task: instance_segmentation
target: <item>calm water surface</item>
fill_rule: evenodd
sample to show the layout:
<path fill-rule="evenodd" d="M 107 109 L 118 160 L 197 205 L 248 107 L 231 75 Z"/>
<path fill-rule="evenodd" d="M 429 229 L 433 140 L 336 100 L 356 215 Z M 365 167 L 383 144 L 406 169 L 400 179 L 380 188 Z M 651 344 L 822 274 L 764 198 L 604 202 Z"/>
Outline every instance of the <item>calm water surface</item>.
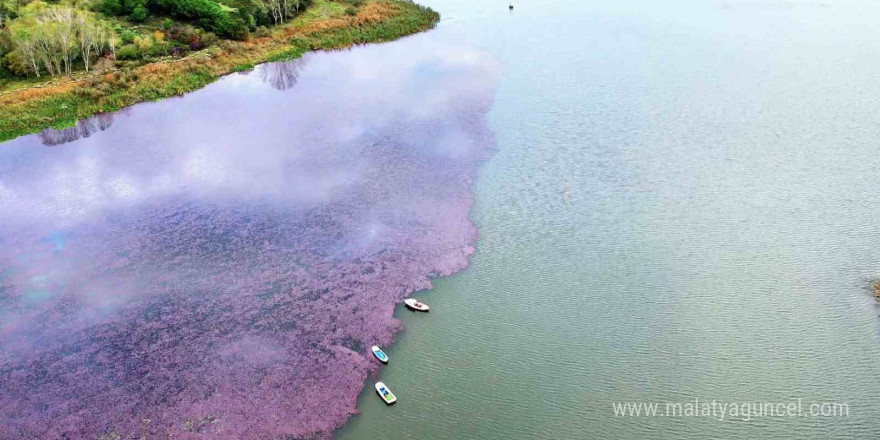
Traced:
<path fill-rule="evenodd" d="M 625 1 L 539 0 L 518 2 L 512 13 L 503 1 L 425 0 L 447 19 L 431 35 L 458 34 L 502 63 L 503 75 L 490 116 L 500 151 L 480 171 L 473 216 L 480 230 L 478 249 L 467 272 L 440 281 L 425 297 L 433 309 L 429 316 L 398 311 L 406 327 L 390 350 L 391 363 L 380 375 L 395 391 L 400 403 L 387 409 L 368 388 L 358 401 L 362 413 L 336 434 L 339 439 L 390 439 L 877 438 L 880 434 L 880 375 L 877 309 L 865 289 L 866 279 L 877 274 L 880 257 L 880 156 L 878 148 L 880 101 L 878 4 L 864 1 Z M 765 418 L 717 421 L 710 418 L 615 418 L 611 403 L 626 401 L 686 402 L 695 399 L 731 402 L 835 401 L 849 403 L 849 418 Z"/>
<path fill-rule="evenodd" d="M 880 378 L 877 310 L 865 287 L 868 278 L 880 272 L 880 156 L 878 150 L 880 6 L 866 1 L 523 1 L 510 13 L 505 1 L 423 0 L 446 17 L 437 30 L 408 39 L 234 75 L 187 97 L 134 107 L 129 113 L 92 120 L 76 130 L 23 138 L 0 146 L 3 262 L 0 284 L 3 353 L 10 392 L 0 398 L 6 419 L 0 433 L 37 432 L 53 420 L 49 434 L 130 428 L 128 414 L 171 408 L 150 426 L 198 426 L 206 439 L 315 432 L 346 418 L 360 387 L 359 414 L 335 434 L 339 439 L 877 438 L 880 434 Z M 847 402 L 847 418 L 615 418 L 613 402 L 685 402 L 695 400 L 730 402 Z M 356 354 L 375 340 L 389 342 L 398 322 L 382 320 L 406 289 L 427 288 L 426 277 L 459 269 L 474 231 L 466 220 L 469 212 L 480 233 L 469 270 L 435 282 L 433 291 L 416 294 L 431 304 L 430 315 L 395 310 L 405 329 L 388 349 L 390 365 L 367 375 L 376 366 Z M 488 120 L 499 149 L 479 170 L 471 210 L 469 177 L 491 143 L 483 116 L 495 96 Z M 390 385 L 400 401 L 387 408 L 371 389 L 378 378 Z M 135 330 L 156 328 L 163 330 L 157 338 L 140 337 Z"/>

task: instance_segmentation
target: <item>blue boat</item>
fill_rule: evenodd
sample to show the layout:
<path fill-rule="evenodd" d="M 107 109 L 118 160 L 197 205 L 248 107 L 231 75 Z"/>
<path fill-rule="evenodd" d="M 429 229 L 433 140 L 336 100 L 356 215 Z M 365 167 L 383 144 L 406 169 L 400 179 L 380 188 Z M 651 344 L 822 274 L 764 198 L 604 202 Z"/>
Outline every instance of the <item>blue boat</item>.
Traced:
<path fill-rule="evenodd" d="M 377 359 L 381 362 L 387 364 L 388 362 L 388 356 L 377 346 L 372 346 L 371 350 Z"/>

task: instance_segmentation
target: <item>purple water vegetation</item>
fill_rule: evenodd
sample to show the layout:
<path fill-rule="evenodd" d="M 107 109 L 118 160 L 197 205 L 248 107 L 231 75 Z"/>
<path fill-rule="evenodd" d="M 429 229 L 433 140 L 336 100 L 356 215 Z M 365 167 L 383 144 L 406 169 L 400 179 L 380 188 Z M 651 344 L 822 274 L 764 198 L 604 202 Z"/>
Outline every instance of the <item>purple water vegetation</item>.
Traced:
<path fill-rule="evenodd" d="M 368 347 L 390 343 L 402 324 L 392 316 L 396 304 L 411 292 L 431 288 L 431 279 L 464 269 L 477 235 L 469 216 L 472 205 L 471 185 L 478 165 L 492 153 L 493 141 L 486 118 L 497 79 L 498 66 L 480 52 L 432 33 L 388 44 L 313 55 L 291 63 L 260 66 L 254 73 L 233 75 L 186 97 L 139 105 L 122 114 L 101 116 L 70 129 L 25 137 L 0 145 L 0 439 L 290 439 L 327 437 L 351 415 L 368 374 L 379 368 Z"/>

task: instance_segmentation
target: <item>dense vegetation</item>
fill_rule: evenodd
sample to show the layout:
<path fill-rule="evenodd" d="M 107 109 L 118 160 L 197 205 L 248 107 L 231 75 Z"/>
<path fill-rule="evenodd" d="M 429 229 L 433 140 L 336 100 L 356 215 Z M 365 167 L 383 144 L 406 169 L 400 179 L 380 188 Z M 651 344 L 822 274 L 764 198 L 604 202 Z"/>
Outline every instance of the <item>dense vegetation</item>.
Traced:
<path fill-rule="evenodd" d="M 71 56 L 70 66 L 81 71 L 65 78 L 36 77 L 32 71 L 28 77 L 13 77 L 8 69 L 0 70 L 0 142 L 49 127 L 60 128 L 71 126 L 78 120 L 100 113 L 114 111 L 131 104 L 177 95 L 203 87 L 222 75 L 251 68 L 258 63 L 296 58 L 311 50 L 344 48 L 355 44 L 387 41 L 431 28 L 439 19 L 437 12 L 405 0 L 316 0 L 306 9 L 290 0 L 280 4 L 289 12 L 246 13 L 254 20 L 255 31 L 248 33 L 246 41 L 219 38 L 196 23 L 150 15 L 144 23 L 136 25 L 103 12 L 83 13 L 92 18 L 107 32 L 107 38 L 98 53 L 84 56 L 95 60 L 87 74 L 80 50 Z M 4 14 L 4 28 L 0 30 L 0 42 L 6 49 L 5 58 L 18 51 L 9 31 L 22 16 L 17 15 L 9 21 Z M 256 0 L 231 0 L 240 2 L 234 12 L 238 18 Z M 259 20 L 269 20 L 270 27 L 263 26 Z M 44 5 L 45 9 L 66 5 Z"/>
<path fill-rule="evenodd" d="M 83 0 L 60 3 L 56 0 L 0 0 L 0 86 L 16 77 L 69 74 L 77 70 L 88 71 L 95 61 L 105 60 L 100 67 L 113 67 L 113 61 L 128 61 L 169 56 L 182 56 L 189 52 L 203 49 L 216 41 L 215 34 L 223 39 L 246 40 L 252 33 L 265 34 L 267 27 L 280 24 L 300 13 L 310 4 L 310 0 Z"/>

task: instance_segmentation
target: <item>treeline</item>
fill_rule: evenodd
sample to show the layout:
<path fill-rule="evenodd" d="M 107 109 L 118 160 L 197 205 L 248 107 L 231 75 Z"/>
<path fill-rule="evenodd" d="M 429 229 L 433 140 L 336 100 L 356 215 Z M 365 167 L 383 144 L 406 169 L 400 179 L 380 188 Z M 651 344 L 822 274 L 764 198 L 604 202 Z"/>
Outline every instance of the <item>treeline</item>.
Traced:
<path fill-rule="evenodd" d="M 101 59 L 102 67 L 123 66 L 165 56 L 178 56 L 213 45 L 216 37 L 243 40 L 253 33 L 259 36 L 268 35 L 268 28 L 293 18 L 309 6 L 311 0 L 79 0 L 74 5 L 51 0 L 0 0 L 0 85 L 17 76 L 66 75 L 77 69 L 91 70 L 95 62 Z"/>
<path fill-rule="evenodd" d="M 17 11 L 18 17 L 8 22 L 8 39 L 4 45 L 12 49 L 5 57 L 10 68 L 14 71 L 31 71 L 39 78 L 44 71 L 51 75 L 70 74 L 75 63 L 81 62 L 87 72 L 90 68 L 92 60 L 102 55 L 104 51 L 115 52 L 117 37 L 115 31 L 104 22 L 100 21 L 90 12 L 60 5 L 49 5 L 38 0 Z"/>
<path fill-rule="evenodd" d="M 246 21 L 233 8 L 224 8 L 221 4 L 211 0 L 102 0 L 100 7 L 101 11 L 109 15 L 128 16 L 131 21 L 138 23 L 145 21 L 150 14 L 162 15 L 193 22 L 199 26 L 222 37 L 241 40 L 246 38 L 249 31 Z"/>
<path fill-rule="evenodd" d="M 167 16 L 191 22 L 206 30 L 216 33 L 220 37 L 239 40 L 243 40 L 259 26 L 268 26 L 279 23 L 298 14 L 310 4 L 310 0 L 227 0 L 220 2 L 212 0 L 101 0 L 100 10 L 108 15 L 127 16 L 133 22 L 144 22 L 150 14 Z"/>

